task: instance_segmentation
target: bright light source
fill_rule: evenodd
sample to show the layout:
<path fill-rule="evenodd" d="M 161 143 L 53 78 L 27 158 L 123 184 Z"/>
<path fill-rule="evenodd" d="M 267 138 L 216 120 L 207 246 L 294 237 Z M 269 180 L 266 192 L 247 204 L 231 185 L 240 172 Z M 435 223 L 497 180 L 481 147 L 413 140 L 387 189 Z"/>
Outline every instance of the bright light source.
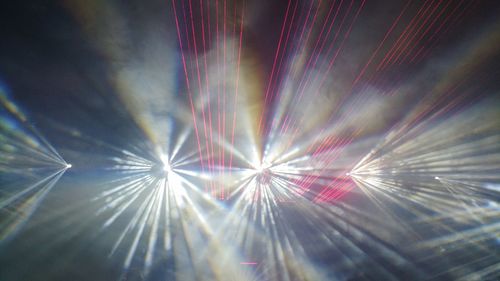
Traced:
<path fill-rule="evenodd" d="M 160 159 L 163 164 L 165 164 L 169 163 L 169 159 L 167 155 L 163 154 L 161 156 L 160 154 Z"/>
<path fill-rule="evenodd" d="M 256 166 L 255 169 L 259 174 L 264 172 L 269 169 L 271 165 L 269 163 L 265 162 L 261 163 L 261 164 Z"/>
<path fill-rule="evenodd" d="M 272 174 L 270 170 L 270 165 L 266 163 L 264 163 L 257 167 L 256 166 L 256 171 L 257 181 L 262 184 L 268 185 L 271 181 L 272 177 Z"/>
<path fill-rule="evenodd" d="M 434 178 L 437 180 L 441 179 L 437 176 Z"/>
<path fill-rule="evenodd" d="M 163 170 L 168 173 L 172 172 L 172 169 L 169 163 L 164 163 L 163 166 Z"/>
<path fill-rule="evenodd" d="M 72 164 L 68 164 L 70 163 L 66 164 L 66 168 L 68 169 L 72 167 Z"/>
<path fill-rule="evenodd" d="M 348 171 L 346 174 L 346 176 L 350 176 L 351 175 Z"/>
<path fill-rule="evenodd" d="M 163 165 L 162 168 L 164 172 L 168 173 L 172 172 L 172 168 L 170 164 L 169 157 L 167 155 L 163 154 L 160 157 L 160 159 Z"/>

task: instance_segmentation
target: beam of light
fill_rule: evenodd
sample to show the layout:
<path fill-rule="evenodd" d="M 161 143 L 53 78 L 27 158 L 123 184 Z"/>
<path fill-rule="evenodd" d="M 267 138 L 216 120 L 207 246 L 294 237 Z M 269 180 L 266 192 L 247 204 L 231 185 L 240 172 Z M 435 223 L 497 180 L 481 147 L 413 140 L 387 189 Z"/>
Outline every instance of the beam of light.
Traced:
<path fill-rule="evenodd" d="M 220 230 L 224 240 L 234 241 L 236 245 L 242 245 L 245 256 L 255 259 L 263 260 L 255 270 L 264 278 L 286 278 L 291 275 L 300 274 L 314 278 L 318 276 L 302 258 L 304 254 L 293 233 L 286 222 L 282 217 L 279 204 L 286 204 L 283 195 L 288 193 L 276 181 L 272 176 L 255 171 L 253 175 L 246 181 L 242 183 L 243 188 L 237 188 L 238 193 L 231 195 L 234 200 L 232 209 L 223 226 Z M 243 260 L 240 264 L 248 265 L 248 261 Z M 270 171 L 262 171 L 267 174 Z M 295 248 L 289 247 L 295 244 Z M 293 255 L 294 261 L 290 260 Z"/>
<path fill-rule="evenodd" d="M 437 1 L 403 2 L 381 32 L 365 35 L 371 1 L 289 1 L 276 6 L 277 30 L 255 29 L 259 4 L 236 1 L 171 0 L 163 11 L 170 22 L 151 20 L 151 26 L 163 26 L 157 30 L 141 27 L 124 33 L 119 27 L 127 22 L 119 4 L 103 4 L 103 14 L 85 13 L 85 30 L 109 60 L 109 73 L 120 104 L 130 114 L 143 140 L 132 139 L 122 147 L 80 135 L 74 138 L 107 151 L 105 173 L 113 179 L 102 182 L 100 193 L 91 200 L 92 214 L 97 218 L 109 258 L 122 261 L 124 278 L 152 278 L 158 267 L 175 271 L 171 279 L 248 280 L 306 280 L 355 279 L 371 272 L 376 280 L 400 279 L 402 270 L 419 279 L 462 276 L 476 278 L 495 276 L 497 258 L 489 248 L 498 241 L 498 197 L 499 140 L 498 109 L 476 102 L 482 98 L 494 74 L 479 68 L 497 54 L 498 32 L 481 34 L 470 44 L 454 46 L 450 52 L 427 65 L 415 65 L 441 36 L 440 29 L 451 27 L 470 4 Z M 44 141 L 27 140 L 23 144 L 11 143 L 9 149 L 25 146 L 25 151 L 56 162 L 65 169 L 72 168 Z M 467 257 L 467 249 L 482 257 L 471 265 L 460 261 Z M 441 261 L 433 248 L 442 249 L 447 261 Z M 251 44 L 272 46 L 268 54 Z M 376 38 L 376 43 L 364 45 L 365 37 Z M 100 33 L 87 28 L 104 24 Z M 399 71 L 406 65 L 413 65 L 411 71 Z M 432 263 L 440 264 L 440 270 L 433 270 Z M 137 48 L 136 38 L 141 38 L 141 48 Z"/>
<path fill-rule="evenodd" d="M 491 274 L 495 259 L 491 255 L 490 246 L 498 237 L 497 221 L 498 210 L 491 209 L 494 198 L 499 197 L 498 190 L 485 188 L 487 184 L 499 181 L 499 177 L 484 165 L 496 167 L 500 165 L 498 151 L 498 125 L 493 122 L 488 122 L 478 125 L 475 120 L 495 120 L 497 113 L 486 100 L 455 114 L 454 118 L 432 123 L 426 118 L 408 129 L 419 128 L 420 134 L 412 139 L 404 137 L 386 143 L 384 148 L 378 148 L 360 162 L 350 173 L 357 184 L 372 200 L 375 204 L 406 229 L 411 230 L 422 241 L 407 251 L 412 255 L 433 247 L 442 248 L 440 255 L 453 260 L 461 255 L 459 251 L 466 248 L 482 253 L 484 266 L 478 271 L 477 276 Z M 418 220 L 419 224 L 428 225 L 437 229 L 438 235 L 425 239 L 425 233 L 415 233 L 415 222 L 407 219 L 400 213 L 393 212 L 394 207 L 388 207 L 386 201 Z M 436 278 L 454 273 L 450 270 L 434 272 L 432 276 Z M 474 267 L 460 267 L 467 272 L 466 276 L 475 276 Z M 431 255 L 418 263 L 425 264 L 435 260 L 435 256 Z M 468 129 L 472 123 L 476 124 L 473 132 Z"/>
<path fill-rule="evenodd" d="M 71 164 L 66 163 L 57 152 L 53 146 L 29 123 L 28 118 L 8 97 L 4 89 L 0 88 L 0 138 L 1 142 L 0 149 L 0 223 L 2 227 L 0 233 L 0 242 L 12 238 L 30 218 L 47 195 L 57 183 L 67 169 L 71 168 Z"/>
<path fill-rule="evenodd" d="M 173 256 L 169 263 L 185 266 L 185 270 L 178 270 L 180 274 L 185 274 L 189 276 L 203 274 L 213 275 L 228 274 L 232 271 L 238 276 L 242 276 L 241 270 L 233 263 L 229 262 L 234 259 L 229 247 L 215 235 L 216 230 L 208 223 L 206 210 L 207 206 L 212 212 L 224 212 L 224 209 L 198 186 L 184 175 L 183 169 L 178 167 L 176 159 L 169 158 L 171 169 L 167 174 L 157 172 L 158 169 L 163 171 L 164 166 L 162 160 L 152 166 L 150 170 L 143 170 L 136 172 L 132 175 L 127 175 L 128 167 L 124 165 L 125 170 L 115 169 L 119 178 L 115 181 L 105 183 L 106 189 L 93 200 L 93 204 L 99 207 L 96 214 L 104 220 L 101 231 L 110 237 L 114 233 L 118 233 L 110 250 L 110 257 L 123 256 L 123 275 L 132 276 L 131 267 L 142 266 L 141 275 L 148 276 L 154 265 L 161 261 L 163 256 Z M 218 254 L 230 263 L 211 263 L 209 268 L 190 262 L 199 259 L 191 253 L 196 250 L 201 256 Z M 209 240 L 209 244 L 201 247 L 200 242 Z M 199 174 L 193 173 L 193 179 L 199 178 Z M 205 247 L 214 248 L 209 251 Z M 157 169 L 156 165 L 162 166 Z"/>

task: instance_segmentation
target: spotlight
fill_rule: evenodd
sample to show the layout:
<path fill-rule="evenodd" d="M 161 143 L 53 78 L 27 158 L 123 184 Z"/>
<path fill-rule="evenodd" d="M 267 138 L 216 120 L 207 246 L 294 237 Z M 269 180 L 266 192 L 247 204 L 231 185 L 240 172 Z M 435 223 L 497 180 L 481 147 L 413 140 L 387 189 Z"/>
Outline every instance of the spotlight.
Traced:
<path fill-rule="evenodd" d="M 172 168 L 169 163 L 163 163 L 163 171 L 167 173 L 168 173 L 172 172 Z"/>
<path fill-rule="evenodd" d="M 433 178 L 437 179 L 435 180 L 439 180 L 441 178 L 437 176 Z"/>
<path fill-rule="evenodd" d="M 261 184 L 267 185 L 271 182 L 272 176 L 272 174 L 269 168 L 259 167 L 257 170 L 257 181 Z"/>
<path fill-rule="evenodd" d="M 161 161 L 156 162 L 155 164 L 151 166 L 150 172 L 156 177 L 161 178 L 168 178 L 169 174 L 174 171 L 173 170 L 168 157 L 163 154 L 159 156 L 160 160 Z"/>
<path fill-rule="evenodd" d="M 66 166 L 67 170 L 68 169 L 72 167 L 72 164 L 67 163 Z"/>
<path fill-rule="evenodd" d="M 169 174 L 168 173 L 172 172 L 172 168 L 170 164 L 169 157 L 167 155 L 163 154 L 160 157 L 162 164 L 162 169 L 165 173 Z"/>
<path fill-rule="evenodd" d="M 256 171 L 259 173 L 261 173 L 266 170 L 270 168 L 272 166 L 267 162 L 263 162 L 258 165 L 254 166 Z"/>

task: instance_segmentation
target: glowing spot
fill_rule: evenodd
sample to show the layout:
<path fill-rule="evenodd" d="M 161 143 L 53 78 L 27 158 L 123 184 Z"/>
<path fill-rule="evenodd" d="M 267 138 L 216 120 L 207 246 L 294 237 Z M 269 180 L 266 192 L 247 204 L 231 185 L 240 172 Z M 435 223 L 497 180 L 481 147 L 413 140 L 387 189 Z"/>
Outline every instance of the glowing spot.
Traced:
<path fill-rule="evenodd" d="M 169 159 L 167 155 L 163 154 L 160 157 L 160 159 L 163 165 L 162 168 L 164 172 L 168 173 L 172 172 L 172 167 L 171 167 Z"/>
<path fill-rule="evenodd" d="M 269 163 L 265 162 L 264 162 L 257 165 L 253 167 L 255 167 L 255 171 L 260 174 L 261 173 L 262 173 L 269 169 L 271 166 Z"/>
<path fill-rule="evenodd" d="M 257 181 L 261 184 L 267 185 L 271 182 L 272 178 L 272 174 L 270 170 L 267 168 L 261 168 L 259 169 L 258 170 L 257 177 Z"/>
<path fill-rule="evenodd" d="M 163 168 L 163 172 L 164 170 L 167 174 L 168 173 L 172 172 L 172 168 L 169 163 L 164 163 Z"/>
<path fill-rule="evenodd" d="M 66 164 L 66 168 L 68 169 L 72 167 L 72 164 L 68 164 L 70 163 Z"/>

